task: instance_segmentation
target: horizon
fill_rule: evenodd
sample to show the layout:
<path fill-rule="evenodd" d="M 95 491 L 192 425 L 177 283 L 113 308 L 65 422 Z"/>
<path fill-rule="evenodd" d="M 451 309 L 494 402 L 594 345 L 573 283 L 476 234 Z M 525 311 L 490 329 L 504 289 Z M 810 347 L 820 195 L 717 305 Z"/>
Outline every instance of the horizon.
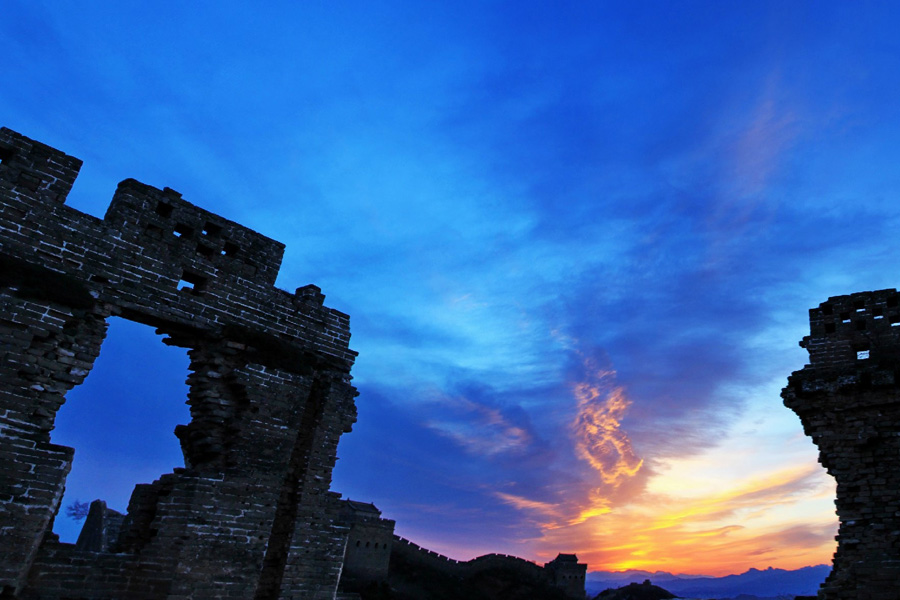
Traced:
<path fill-rule="evenodd" d="M 127 178 L 180 191 L 184 199 L 287 245 L 277 287 L 290 290 L 312 283 L 321 287 L 327 305 L 350 315 L 359 420 L 341 439 L 332 490 L 377 506 L 403 537 L 456 560 L 496 552 L 545 563 L 560 553 L 574 553 L 593 571 L 708 572 L 709 576 L 830 564 L 837 524 L 834 480 L 817 464 L 817 450 L 779 395 L 789 376 L 808 361 L 798 342 L 809 333 L 808 310 L 836 295 L 896 287 L 900 130 L 900 43 L 891 29 L 900 7 L 825 3 L 721 5 L 701 2 L 544 6 L 539 3 L 478 2 L 443 7 L 402 2 L 247 6 L 234 2 L 191 4 L 121 2 L 114 8 L 9 0 L 0 27 L 7 44 L 0 124 L 85 161 L 67 205 L 102 218 L 118 182 Z M 112 317 L 109 336 L 86 383 L 69 393 L 50 440 L 77 450 L 62 505 L 99 498 L 123 513 L 132 489 L 182 465 L 174 426 L 188 422 L 185 352 L 162 344 L 152 329 Z M 55 531 L 71 542 L 81 527 L 60 511 Z"/>
<path fill-rule="evenodd" d="M 651 571 L 640 569 L 633 569 L 621 571 L 588 570 L 587 575 L 595 574 L 599 573 L 623 575 L 627 573 L 645 573 L 649 575 L 654 575 L 663 574 L 681 578 L 717 578 L 742 575 L 752 571 L 763 572 L 774 570 L 779 570 L 787 572 L 824 567 L 831 568 L 831 564 L 806 565 L 797 569 L 781 569 L 777 567 L 768 566 L 763 568 L 751 567 L 739 573 L 732 573 L 717 576 L 694 573 L 671 573 L 667 571 Z"/>

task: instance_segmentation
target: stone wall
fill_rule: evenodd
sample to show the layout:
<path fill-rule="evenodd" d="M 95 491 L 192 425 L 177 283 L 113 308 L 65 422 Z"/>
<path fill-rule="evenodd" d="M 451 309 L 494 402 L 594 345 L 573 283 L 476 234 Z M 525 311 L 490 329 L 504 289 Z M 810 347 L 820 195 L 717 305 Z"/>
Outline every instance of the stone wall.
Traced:
<path fill-rule="evenodd" d="M 339 577 L 348 529 L 337 522 L 339 503 L 329 489 L 339 436 L 350 429 L 356 414 L 350 372 L 356 353 L 349 349 L 349 317 L 324 305 L 320 290 L 310 284 L 291 293 L 273 287 L 285 247 L 277 242 L 183 200 L 177 192 L 126 180 L 120 183 L 103 220 L 92 217 L 63 204 L 82 164 L 79 160 L 4 128 L 0 130 L 0 505 L 0 583 L 3 597 L 39 598 L 333 598 Z M 51 429 L 67 392 L 87 377 L 105 336 L 107 317 L 115 315 L 155 327 L 166 343 L 188 349 L 191 423 L 176 428 L 186 465 L 135 489 L 117 539 L 107 552 L 91 552 L 58 542 L 51 532 L 73 457 L 73 449 L 52 444 Z"/>
<path fill-rule="evenodd" d="M 516 556 L 494 553 L 480 556 L 467 561 L 458 561 L 422 547 L 402 537 L 394 535 L 391 550 L 392 554 L 403 559 L 404 563 L 421 565 L 448 575 L 458 577 L 471 577 L 485 571 L 499 569 L 515 572 L 521 581 L 541 582 L 551 584 L 564 590 L 566 594 L 573 598 L 585 598 L 585 576 L 587 564 L 578 562 L 576 556 L 560 554 L 557 558 L 543 566 Z"/>
<path fill-rule="evenodd" d="M 415 564 L 423 564 L 430 568 L 449 575 L 455 575 L 462 576 L 466 562 L 453 559 L 422 547 L 407 539 L 400 536 L 394 535 L 391 547 L 391 553 L 405 558 L 408 563 Z"/>
<path fill-rule="evenodd" d="M 831 298 L 810 311 L 810 334 L 799 343 L 809 351 L 810 364 L 791 375 L 782 394 L 785 405 L 797 413 L 807 434 L 819 448 L 821 463 L 837 481 L 836 507 L 840 525 L 832 573 L 820 589 L 819 597 L 824 600 L 897 600 L 900 596 L 900 397 L 897 390 L 900 377 L 900 297 L 896 290 L 881 290 Z"/>

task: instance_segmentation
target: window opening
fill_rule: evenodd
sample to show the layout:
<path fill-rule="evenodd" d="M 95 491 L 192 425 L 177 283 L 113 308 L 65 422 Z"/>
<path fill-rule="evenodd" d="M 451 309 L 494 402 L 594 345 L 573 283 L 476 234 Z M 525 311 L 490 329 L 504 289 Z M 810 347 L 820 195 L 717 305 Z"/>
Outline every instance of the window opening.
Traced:
<path fill-rule="evenodd" d="M 189 226 L 179 223 L 174 226 L 173 234 L 177 237 L 189 236 L 193 231 Z"/>
<path fill-rule="evenodd" d="M 178 284 L 178 290 L 191 292 L 195 294 L 199 293 L 204 289 L 207 279 L 206 277 L 188 271 L 184 271 L 182 277 Z"/>
<path fill-rule="evenodd" d="M 0 164 L 2 164 L 13 156 L 15 152 L 14 148 L 10 147 L 0 147 Z"/>
<path fill-rule="evenodd" d="M 226 242 L 223 247 L 221 254 L 227 256 L 234 256 L 238 250 L 238 246 L 230 242 Z"/>
<path fill-rule="evenodd" d="M 202 234 L 206 236 L 215 236 L 222 232 L 222 228 L 221 227 L 212 223 L 207 222 L 204 226 L 202 230 Z"/>
<path fill-rule="evenodd" d="M 865 350 L 861 350 L 857 351 L 857 358 L 858 360 L 862 360 L 869 359 L 870 355 L 870 351 L 867 349 Z"/>
<path fill-rule="evenodd" d="M 184 466 L 183 453 L 174 432 L 175 425 L 190 423 L 189 409 L 186 404 L 188 388 L 184 381 L 189 370 L 189 360 L 185 349 L 165 345 L 152 327 L 113 317 L 109 319 L 108 334 L 93 368 L 83 384 L 70 391 L 58 413 L 51 439 L 53 443 L 75 448 L 73 467 L 66 481 L 66 489 L 53 528 L 63 542 L 75 543 L 84 522 L 67 517 L 65 509 L 76 501 L 89 503 L 96 499 L 105 500 L 109 508 L 125 513 L 135 484 L 152 482 L 175 468 Z"/>
<path fill-rule="evenodd" d="M 156 225 L 152 224 L 148 224 L 145 228 L 145 233 L 150 236 L 158 239 L 163 236 L 163 229 Z"/>
<path fill-rule="evenodd" d="M 167 203 L 161 201 L 157 203 L 156 209 L 156 213 L 163 217 L 167 218 L 171 216 L 175 207 Z"/>

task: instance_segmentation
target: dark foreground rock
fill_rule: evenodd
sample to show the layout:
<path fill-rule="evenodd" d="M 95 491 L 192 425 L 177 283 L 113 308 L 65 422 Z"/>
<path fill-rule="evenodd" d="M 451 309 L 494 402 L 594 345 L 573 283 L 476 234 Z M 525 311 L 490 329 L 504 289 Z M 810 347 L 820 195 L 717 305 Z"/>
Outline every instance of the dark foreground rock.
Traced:
<path fill-rule="evenodd" d="M 645 580 L 642 584 L 632 583 L 623 587 L 615 589 L 609 589 L 597 595 L 594 600 L 665 600 L 676 598 L 674 594 L 658 586 L 651 584 L 649 580 Z"/>

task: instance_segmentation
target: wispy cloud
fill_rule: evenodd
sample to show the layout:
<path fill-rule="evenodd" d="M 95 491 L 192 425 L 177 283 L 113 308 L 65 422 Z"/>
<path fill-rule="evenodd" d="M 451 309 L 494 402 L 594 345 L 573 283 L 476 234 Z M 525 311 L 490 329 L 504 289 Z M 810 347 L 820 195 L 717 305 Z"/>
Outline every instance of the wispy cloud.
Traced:
<path fill-rule="evenodd" d="M 516 424 L 498 408 L 486 405 L 462 396 L 443 397 L 435 403 L 443 414 L 443 418 L 426 421 L 426 425 L 441 435 L 453 440 L 468 452 L 476 455 L 487 456 L 510 453 L 522 453 L 528 450 L 534 441 L 533 435 L 526 424 Z"/>
<path fill-rule="evenodd" d="M 626 397 L 624 388 L 615 384 L 615 372 L 601 369 L 590 359 L 585 359 L 585 371 L 588 379 L 574 385 L 574 395 L 577 401 L 578 414 L 573 425 L 578 455 L 598 473 L 603 483 L 609 486 L 616 487 L 639 471 L 643 463 L 636 455 L 627 434 L 621 427 L 621 421 L 631 403 Z"/>
<path fill-rule="evenodd" d="M 504 502 L 518 509 L 539 515 L 548 520 L 542 524 L 542 527 L 547 528 L 553 527 L 554 522 L 565 517 L 559 505 L 551 503 L 533 500 L 500 491 L 495 491 L 494 495 Z"/>

